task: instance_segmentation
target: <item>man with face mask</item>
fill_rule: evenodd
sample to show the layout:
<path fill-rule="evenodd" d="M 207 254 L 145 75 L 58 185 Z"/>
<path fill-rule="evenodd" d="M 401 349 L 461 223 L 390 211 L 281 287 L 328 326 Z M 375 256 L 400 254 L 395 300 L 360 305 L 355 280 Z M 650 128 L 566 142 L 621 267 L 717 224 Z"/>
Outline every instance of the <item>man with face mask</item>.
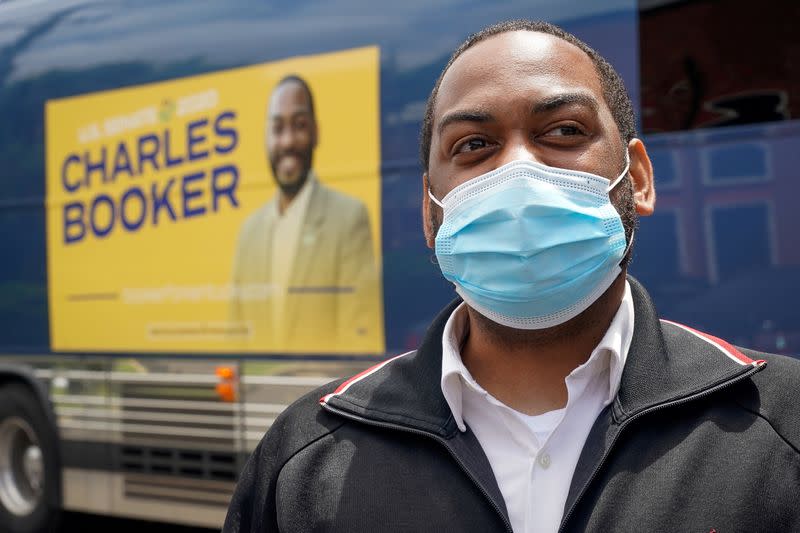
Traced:
<path fill-rule="evenodd" d="M 367 210 L 360 201 L 322 185 L 312 168 L 313 154 L 319 136 L 312 93 L 306 81 L 295 75 L 284 77 L 277 85 L 270 96 L 266 132 L 268 160 L 278 189 L 276 195 L 244 223 L 239 237 L 233 272 L 234 284 L 241 294 L 232 303 L 232 322 L 245 324 L 250 328 L 253 346 L 269 350 L 374 352 L 379 316 L 378 278 Z M 270 287 L 266 298 L 249 298 L 266 284 Z"/>
<path fill-rule="evenodd" d="M 638 217 L 654 210 L 653 170 L 642 141 L 636 138 L 632 106 L 615 69 L 582 41 L 554 26 L 542 22 L 514 21 L 492 26 L 469 38 L 453 55 L 431 93 L 422 129 L 423 217 L 427 244 L 435 249 L 440 268 L 460 297 L 437 316 L 420 347 L 302 398 L 276 421 L 244 469 L 228 515 L 224 531 L 488 531 L 539 532 L 576 531 L 768 531 L 800 529 L 798 498 L 800 474 L 800 424 L 795 412 L 800 366 L 795 360 L 736 348 L 721 339 L 659 318 L 645 289 L 626 274 Z"/>

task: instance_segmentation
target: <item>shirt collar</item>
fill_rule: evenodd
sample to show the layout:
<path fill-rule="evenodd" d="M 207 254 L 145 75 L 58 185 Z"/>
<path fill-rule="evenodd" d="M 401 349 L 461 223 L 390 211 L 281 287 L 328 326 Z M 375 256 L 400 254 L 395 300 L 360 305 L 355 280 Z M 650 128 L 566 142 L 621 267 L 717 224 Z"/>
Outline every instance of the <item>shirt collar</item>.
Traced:
<path fill-rule="evenodd" d="M 463 432 L 466 428 L 463 418 L 462 399 L 463 387 L 467 386 L 475 390 L 485 393 L 484 389 L 475 381 L 461 359 L 461 346 L 469 331 L 469 324 L 466 304 L 462 302 L 451 314 L 444 327 L 442 338 L 442 361 L 441 390 L 459 428 Z M 586 369 L 594 368 L 599 364 L 608 364 L 609 373 L 608 393 L 605 404 L 611 403 L 618 392 L 625 363 L 633 335 L 634 323 L 634 315 L 633 300 L 629 284 L 626 279 L 623 298 L 620 306 L 605 334 L 586 362 L 575 369 L 567 378 L 568 380 Z M 599 368 L 596 373 L 601 374 L 603 369 Z M 610 357 L 602 357 L 607 353 Z"/>

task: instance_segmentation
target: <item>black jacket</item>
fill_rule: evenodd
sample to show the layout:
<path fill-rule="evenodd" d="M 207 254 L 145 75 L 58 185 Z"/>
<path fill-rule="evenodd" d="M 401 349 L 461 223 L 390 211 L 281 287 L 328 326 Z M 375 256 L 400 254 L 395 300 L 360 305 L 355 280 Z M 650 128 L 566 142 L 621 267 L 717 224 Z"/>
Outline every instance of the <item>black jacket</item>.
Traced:
<path fill-rule="evenodd" d="M 680 532 L 800 532 L 800 362 L 785 357 L 738 350 L 720 341 L 658 319 L 645 289 L 631 279 L 635 311 L 633 338 L 617 398 L 596 419 L 574 474 L 561 526 L 561 531 Z M 511 531 L 505 506 L 488 461 L 473 433 L 459 431 L 440 389 L 442 331 L 456 301 L 437 316 L 420 348 L 349 380 L 327 385 L 297 401 L 277 419 L 244 467 L 223 531 L 340 532 L 473 532 Z"/>

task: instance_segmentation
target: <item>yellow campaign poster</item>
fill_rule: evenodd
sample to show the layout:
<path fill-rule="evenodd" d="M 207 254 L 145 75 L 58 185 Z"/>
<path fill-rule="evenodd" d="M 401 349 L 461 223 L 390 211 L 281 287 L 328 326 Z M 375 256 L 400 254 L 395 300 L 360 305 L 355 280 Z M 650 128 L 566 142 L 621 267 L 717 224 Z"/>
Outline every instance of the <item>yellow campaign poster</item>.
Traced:
<path fill-rule="evenodd" d="M 327 353 L 381 353 L 384 349 L 381 256 L 379 81 L 379 52 L 375 46 L 280 61 L 46 102 L 46 161 L 48 282 L 51 348 L 56 351 Z"/>

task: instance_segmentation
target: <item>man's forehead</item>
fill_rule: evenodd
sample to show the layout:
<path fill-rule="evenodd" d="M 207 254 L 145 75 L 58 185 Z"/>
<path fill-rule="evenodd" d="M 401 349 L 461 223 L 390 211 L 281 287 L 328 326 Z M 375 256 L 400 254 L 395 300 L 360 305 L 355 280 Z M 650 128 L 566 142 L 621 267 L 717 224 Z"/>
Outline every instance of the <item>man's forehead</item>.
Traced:
<path fill-rule="evenodd" d="M 459 104 L 462 100 L 469 99 L 471 103 L 481 99 L 482 92 L 475 89 L 490 90 L 494 87 L 505 89 L 518 83 L 529 85 L 539 83 L 543 97 L 550 88 L 563 87 L 595 93 L 598 99 L 602 99 L 602 88 L 596 68 L 586 53 L 576 46 L 558 37 L 546 33 L 522 30 L 494 35 L 474 45 L 459 56 L 444 75 L 438 92 L 434 116 L 438 116 L 442 110 Z"/>
<path fill-rule="evenodd" d="M 280 84 L 274 89 L 270 98 L 269 113 L 272 115 L 277 115 L 302 111 L 310 111 L 310 104 L 308 96 L 304 88 L 299 82 L 293 80 L 289 80 Z"/>

